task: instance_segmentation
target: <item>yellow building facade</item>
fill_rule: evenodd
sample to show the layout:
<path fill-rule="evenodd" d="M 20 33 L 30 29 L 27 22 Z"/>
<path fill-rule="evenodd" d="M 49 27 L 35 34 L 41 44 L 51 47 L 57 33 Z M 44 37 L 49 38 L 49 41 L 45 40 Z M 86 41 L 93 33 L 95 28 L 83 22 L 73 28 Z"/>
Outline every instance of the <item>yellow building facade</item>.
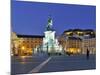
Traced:
<path fill-rule="evenodd" d="M 87 53 L 87 49 L 88 49 L 90 54 L 96 54 L 96 42 L 95 31 L 91 30 L 82 30 L 76 29 L 78 30 L 70 30 L 66 31 L 60 36 L 59 41 L 65 51 L 65 53 L 78 54 L 86 54 Z"/>
<path fill-rule="evenodd" d="M 13 53 L 13 55 L 27 56 L 27 55 L 29 56 L 33 54 L 35 48 L 38 46 L 42 44 L 42 41 L 43 41 L 43 36 L 38 36 L 38 35 L 20 35 L 13 33 L 11 38 L 13 37 L 13 35 L 17 37 L 13 38 L 14 40 L 12 40 L 11 45 L 12 47 L 11 48 L 12 48 L 12 51 L 11 52 Z M 18 39 L 16 40 L 16 39 Z M 15 40 L 15 41 L 14 41 Z"/>

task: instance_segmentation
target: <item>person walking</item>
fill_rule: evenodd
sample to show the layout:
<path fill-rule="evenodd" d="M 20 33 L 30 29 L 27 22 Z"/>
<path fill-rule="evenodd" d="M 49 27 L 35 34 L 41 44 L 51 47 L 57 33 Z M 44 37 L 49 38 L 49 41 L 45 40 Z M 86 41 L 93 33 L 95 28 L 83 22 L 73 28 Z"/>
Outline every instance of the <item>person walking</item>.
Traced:
<path fill-rule="evenodd" d="M 88 61 L 89 58 L 89 50 L 87 48 L 86 57 Z"/>

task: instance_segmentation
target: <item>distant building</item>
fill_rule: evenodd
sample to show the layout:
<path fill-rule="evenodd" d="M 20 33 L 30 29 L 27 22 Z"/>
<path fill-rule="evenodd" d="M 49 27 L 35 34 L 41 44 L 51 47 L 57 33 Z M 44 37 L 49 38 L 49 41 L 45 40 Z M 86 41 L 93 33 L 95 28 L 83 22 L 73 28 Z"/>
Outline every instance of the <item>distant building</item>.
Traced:
<path fill-rule="evenodd" d="M 12 43 L 12 49 L 13 55 L 22 55 L 22 56 L 26 55 L 30 55 L 34 54 L 34 49 L 42 44 L 43 38 L 43 36 L 35 35 L 20 35 L 13 33 L 16 37 L 15 39 L 14 37 L 15 41 L 17 42 L 14 42 L 14 40 L 12 40 L 14 43 Z M 14 46 L 17 45 L 17 47 Z M 16 39 L 17 39 L 18 40 L 16 40 Z"/>
<path fill-rule="evenodd" d="M 96 36 L 95 31 L 91 30 L 87 30 L 73 29 L 75 30 L 70 30 L 64 31 L 64 33 L 60 36 L 59 36 L 58 40 L 60 45 L 61 45 L 63 50 L 64 50 L 65 53 L 78 54 L 86 54 L 87 48 L 90 52 L 88 53 L 92 54 L 96 54 Z M 40 49 L 43 43 L 43 37 L 45 36 L 35 35 L 20 35 L 13 32 L 11 34 L 11 50 L 12 48 L 11 53 L 11 55 L 31 55 L 36 53 L 40 50 L 41 52 L 41 49 Z"/>
<path fill-rule="evenodd" d="M 89 29 L 87 30 L 75 29 L 71 30 L 73 29 L 65 31 L 64 32 L 59 38 L 59 41 L 65 51 L 65 53 L 80 54 L 86 54 L 86 53 L 87 48 L 90 52 L 90 54 L 95 54 L 96 52 L 96 42 L 95 31 Z"/>
<path fill-rule="evenodd" d="M 67 41 L 65 42 L 67 42 L 66 47 L 66 52 L 69 52 L 73 54 L 80 54 L 82 50 L 82 39 L 77 37 L 68 37 Z"/>
<path fill-rule="evenodd" d="M 96 52 L 96 38 L 94 37 L 84 37 L 83 42 L 83 49 L 82 53 L 85 54 L 86 54 L 87 50 L 86 52 L 87 48 L 90 52 L 90 54 L 95 54 Z"/>

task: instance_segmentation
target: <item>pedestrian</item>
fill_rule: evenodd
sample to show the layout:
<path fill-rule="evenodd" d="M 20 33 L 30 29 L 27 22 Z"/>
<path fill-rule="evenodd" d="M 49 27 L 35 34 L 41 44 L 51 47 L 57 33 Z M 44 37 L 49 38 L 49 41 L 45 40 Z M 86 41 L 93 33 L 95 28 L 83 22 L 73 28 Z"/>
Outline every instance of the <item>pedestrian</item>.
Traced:
<path fill-rule="evenodd" d="M 86 57 L 88 61 L 89 58 L 89 50 L 87 48 Z"/>

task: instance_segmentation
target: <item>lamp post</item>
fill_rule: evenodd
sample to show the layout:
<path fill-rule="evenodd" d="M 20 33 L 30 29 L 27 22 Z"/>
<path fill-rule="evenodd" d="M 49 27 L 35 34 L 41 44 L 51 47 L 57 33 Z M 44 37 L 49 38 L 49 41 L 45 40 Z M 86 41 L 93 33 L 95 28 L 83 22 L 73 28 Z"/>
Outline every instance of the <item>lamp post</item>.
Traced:
<path fill-rule="evenodd" d="M 48 52 L 48 41 L 47 43 L 47 54 Z"/>

